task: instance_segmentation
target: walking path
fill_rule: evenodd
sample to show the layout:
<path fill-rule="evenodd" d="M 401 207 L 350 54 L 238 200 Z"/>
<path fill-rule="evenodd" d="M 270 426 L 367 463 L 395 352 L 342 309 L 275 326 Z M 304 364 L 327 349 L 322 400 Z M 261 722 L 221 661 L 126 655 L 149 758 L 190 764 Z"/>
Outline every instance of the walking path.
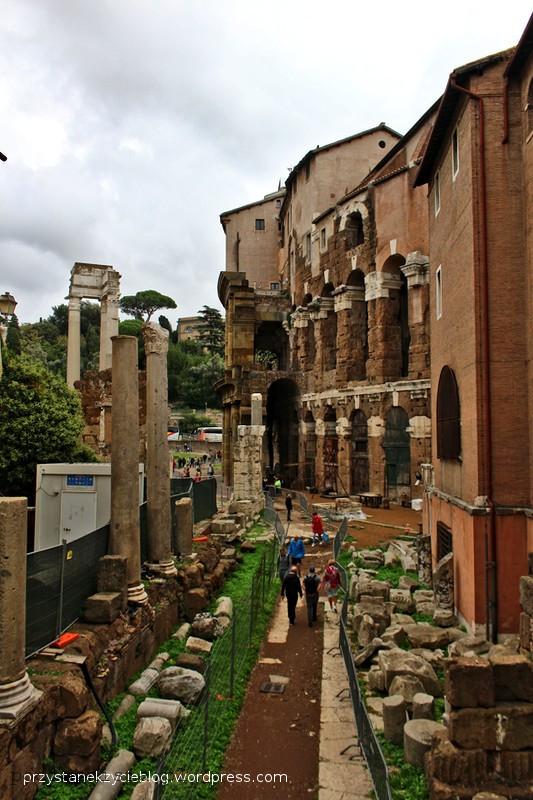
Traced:
<path fill-rule="evenodd" d="M 221 785 L 216 800 L 272 800 L 281 796 L 286 800 L 361 800 L 370 796 L 371 784 L 364 761 L 357 745 L 355 723 L 348 693 L 341 691 L 348 683 L 343 660 L 338 649 L 338 615 L 326 610 L 327 604 L 321 597 L 318 625 L 308 628 L 305 601 L 299 601 L 296 612 L 296 625 L 289 626 L 286 602 L 279 598 L 269 629 L 251 678 L 240 716 L 225 761 L 225 772 L 248 773 L 255 782 Z M 308 546 L 303 570 L 313 564 L 321 572 L 331 555 L 330 551 Z M 263 682 L 279 679 L 286 684 L 283 694 L 277 695 L 259 692 Z M 309 532 L 309 524 L 296 512 L 288 534 Z M 287 774 L 286 782 L 265 782 L 262 776 L 274 773 Z"/>

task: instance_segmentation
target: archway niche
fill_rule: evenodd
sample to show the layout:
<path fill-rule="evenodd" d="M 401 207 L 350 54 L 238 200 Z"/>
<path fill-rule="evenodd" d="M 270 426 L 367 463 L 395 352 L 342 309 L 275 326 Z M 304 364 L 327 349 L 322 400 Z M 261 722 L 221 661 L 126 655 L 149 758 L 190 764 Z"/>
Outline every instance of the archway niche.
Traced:
<path fill-rule="evenodd" d="M 364 243 L 364 231 L 362 215 L 358 210 L 348 215 L 345 225 L 345 233 L 346 249 L 349 250 L 354 248 Z"/>
<path fill-rule="evenodd" d="M 286 486 L 289 486 L 298 479 L 298 413 L 299 391 L 295 382 L 289 379 L 280 379 L 272 383 L 268 389 L 266 410 L 267 414 L 266 433 L 268 452 L 268 466 L 271 472 L 279 475 Z"/>
<path fill-rule="evenodd" d="M 330 406 L 326 410 L 324 416 L 324 431 L 323 454 L 324 480 L 324 492 L 337 492 L 338 454 L 338 436 L 336 430 L 336 412 L 334 408 Z"/>
<path fill-rule="evenodd" d="M 407 413 L 401 406 L 390 408 L 387 414 L 383 447 L 385 451 L 386 483 L 386 493 L 390 496 L 397 497 L 403 494 L 409 495 L 410 479 L 410 437 L 407 429 L 409 425 L 409 418 Z"/>
<path fill-rule="evenodd" d="M 309 409 L 304 416 L 305 435 L 304 464 L 304 485 L 307 487 L 315 487 L 316 444 L 316 434 L 315 421 L 312 413 Z"/>
<path fill-rule="evenodd" d="M 391 310 L 390 317 L 391 324 L 397 329 L 395 334 L 398 338 L 395 348 L 398 354 L 398 360 L 397 377 L 408 377 L 409 371 L 409 353 L 410 341 L 408 295 L 407 280 L 401 269 L 405 262 L 405 258 L 398 254 L 389 257 L 383 266 L 383 271 L 399 278 L 399 290 L 390 289 Z"/>
<path fill-rule="evenodd" d="M 283 370 L 287 369 L 288 349 L 288 338 L 283 326 L 282 322 L 272 321 L 263 321 L 259 325 L 255 333 L 254 342 L 254 361 L 265 366 L 268 370 Z"/>
<path fill-rule="evenodd" d="M 303 298 L 302 301 L 301 305 L 305 307 L 306 307 L 311 303 L 313 298 L 312 297 L 311 293 L 306 293 Z"/>
<path fill-rule="evenodd" d="M 367 419 L 364 413 L 360 410 L 355 410 L 352 415 L 351 420 L 351 494 L 357 494 L 368 491 L 369 487 L 368 432 Z"/>
<path fill-rule="evenodd" d="M 360 380 L 366 378 L 366 364 L 369 356 L 368 337 L 368 316 L 367 305 L 365 297 L 365 277 L 363 272 L 359 268 L 351 271 L 348 277 L 347 285 L 358 290 L 358 295 L 354 300 L 352 304 L 352 317 L 351 322 L 353 350 L 353 358 L 348 370 L 348 379 Z"/>

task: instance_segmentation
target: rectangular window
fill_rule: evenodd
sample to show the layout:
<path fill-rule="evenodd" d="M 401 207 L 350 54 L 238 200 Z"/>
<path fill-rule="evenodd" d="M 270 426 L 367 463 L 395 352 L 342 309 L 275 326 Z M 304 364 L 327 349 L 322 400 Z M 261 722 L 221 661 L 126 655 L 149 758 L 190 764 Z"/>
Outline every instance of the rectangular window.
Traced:
<path fill-rule="evenodd" d="M 311 234 L 309 233 L 305 235 L 305 256 L 308 261 L 311 257 Z"/>
<path fill-rule="evenodd" d="M 436 318 L 439 319 L 442 317 L 442 275 L 441 266 L 438 266 L 436 273 Z"/>
<path fill-rule="evenodd" d="M 326 228 L 322 228 L 320 234 L 320 245 L 321 249 L 325 249 L 326 245 Z"/>
<path fill-rule="evenodd" d="M 272 290 L 279 291 L 280 289 L 280 283 L 278 282 L 271 282 L 270 285 L 270 289 Z"/>
<path fill-rule="evenodd" d="M 434 197 L 435 217 L 439 213 L 441 204 L 440 193 L 440 174 L 438 171 L 435 176 L 434 185 Z"/>
<path fill-rule="evenodd" d="M 459 155 L 458 136 L 458 132 L 457 128 L 453 131 L 452 140 L 452 177 L 454 181 L 459 171 Z"/>
<path fill-rule="evenodd" d="M 265 220 L 263 219 L 256 219 L 255 222 L 255 230 L 258 231 L 264 231 L 265 229 Z"/>

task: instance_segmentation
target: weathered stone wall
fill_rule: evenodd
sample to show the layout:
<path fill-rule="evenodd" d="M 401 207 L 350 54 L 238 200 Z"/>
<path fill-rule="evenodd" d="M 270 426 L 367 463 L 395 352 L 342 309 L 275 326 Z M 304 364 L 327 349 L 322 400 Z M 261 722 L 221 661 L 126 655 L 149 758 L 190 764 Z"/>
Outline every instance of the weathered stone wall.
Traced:
<path fill-rule="evenodd" d="M 111 452 L 111 422 L 112 406 L 111 397 L 112 379 L 111 368 L 100 372 L 91 370 L 84 373 L 83 378 L 75 383 L 75 388 L 79 391 L 85 423 L 82 435 L 82 441 L 90 447 L 99 456 L 106 461 L 110 460 Z M 140 427 L 139 460 L 144 463 L 146 448 L 146 375 L 144 371 L 139 371 L 139 419 Z"/>
<path fill-rule="evenodd" d="M 150 604 L 139 608 L 127 615 L 122 615 L 109 625 L 76 624 L 71 630 L 80 637 L 64 650 L 65 654 L 84 655 L 99 697 L 105 703 L 125 689 L 132 675 L 146 666 L 158 648 L 170 636 L 180 619 L 192 620 L 195 614 L 206 609 L 213 593 L 220 589 L 227 575 L 236 565 L 233 559 L 221 558 L 221 545 L 211 542 L 197 548 L 198 560 L 180 570 L 176 579 L 154 578 L 147 587 Z M 24 773 L 41 773 L 43 760 L 51 757 L 60 769 L 70 772 L 93 772 L 101 766 L 100 745 L 102 720 L 78 667 L 40 656 L 27 662 L 28 671 L 35 686 L 43 692 L 40 703 L 11 729 L 0 726 L 0 798 L 6 800 L 31 800 L 37 792 L 38 783 L 24 783 Z"/>

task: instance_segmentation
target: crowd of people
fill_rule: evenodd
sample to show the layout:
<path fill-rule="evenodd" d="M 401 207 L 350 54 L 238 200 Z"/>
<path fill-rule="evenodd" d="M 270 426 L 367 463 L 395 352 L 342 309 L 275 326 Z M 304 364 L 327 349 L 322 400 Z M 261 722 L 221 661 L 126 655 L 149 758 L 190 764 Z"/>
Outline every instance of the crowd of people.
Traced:
<path fill-rule="evenodd" d="M 326 592 L 330 609 L 337 614 L 337 597 L 341 582 L 340 574 L 334 560 L 330 559 L 321 576 L 317 575 L 315 565 L 310 565 L 303 581 L 303 589 L 301 577 L 302 564 L 306 554 L 304 542 L 301 536 L 295 535 L 290 542 L 288 548 L 282 548 L 279 559 L 279 575 L 281 582 L 281 596 L 287 600 L 287 608 L 289 621 L 293 626 L 296 621 L 296 607 L 299 597 L 303 597 L 305 592 L 308 624 L 310 628 L 317 620 L 317 613 L 319 596 L 321 591 Z M 313 546 L 321 544 L 326 541 L 327 534 L 324 530 L 323 521 L 318 513 L 314 512 L 312 518 Z M 292 509 L 292 500 L 289 494 L 286 500 L 287 513 L 289 522 Z"/>
<path fill-rule="evenodd" d="M 215 473 L 215 464 L 220 462 L 222 458 L 222 452 L 219 450 L 213 452 L 205 453 L 201 456 L 194 456 L 173 458 L 173 476 L 178 477 L 189 478 L 195 481 L 201 480 L 205 477 L 210 478 L 214 477 Z"/>

